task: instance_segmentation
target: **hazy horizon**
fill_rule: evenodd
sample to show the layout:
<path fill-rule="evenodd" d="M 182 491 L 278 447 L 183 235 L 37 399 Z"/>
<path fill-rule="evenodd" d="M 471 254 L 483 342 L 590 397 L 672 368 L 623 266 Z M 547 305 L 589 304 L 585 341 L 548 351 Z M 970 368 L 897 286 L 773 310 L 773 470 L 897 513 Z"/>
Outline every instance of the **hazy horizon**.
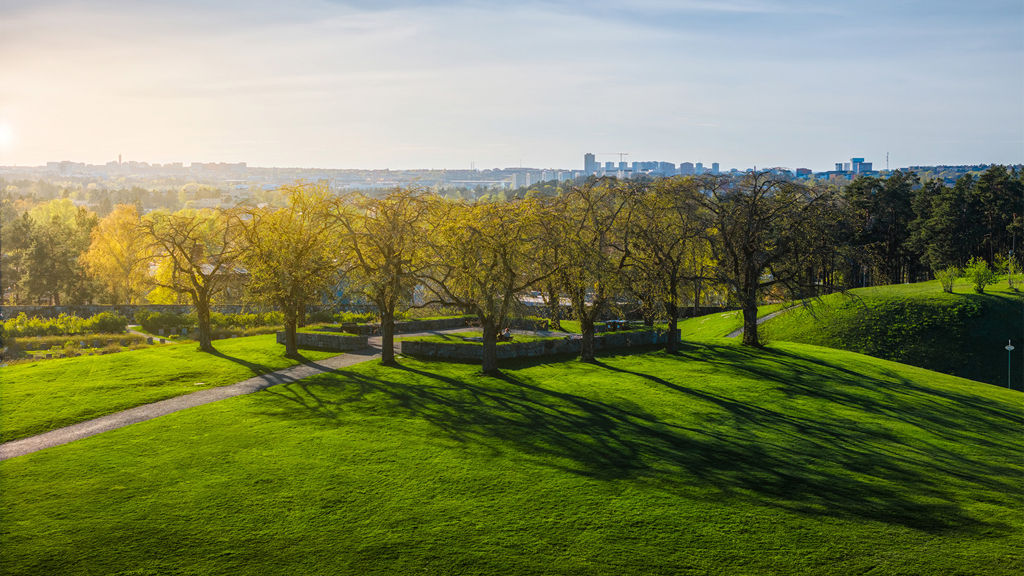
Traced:
<path fill-rule="evenodd" d="M 741 0 L 723 2 L 647 0 L 625 6 L 609 2 L 524 2 L 509 6 L 493 1 L 300 1 L 284 4 L 227 0 L 214 2 L 10 1 L 0 4 L 0 165 L 38 165 L 64 159 L 101 165 L 118 157 L 151 163 L 246 162 L 252 166 L 387 169 L 455 169 L 524 166 L 580 169 L 584 153 L 628 152 L 627 161 L 718 162 L 722 167 L 779 166 L 825 169 L 859 155 L 883 169 L 888 151 L 891 166 L 1024 162 L 1024 4 L 1018 1 L 942 2 L 864 0 L 860 2 Z"/>

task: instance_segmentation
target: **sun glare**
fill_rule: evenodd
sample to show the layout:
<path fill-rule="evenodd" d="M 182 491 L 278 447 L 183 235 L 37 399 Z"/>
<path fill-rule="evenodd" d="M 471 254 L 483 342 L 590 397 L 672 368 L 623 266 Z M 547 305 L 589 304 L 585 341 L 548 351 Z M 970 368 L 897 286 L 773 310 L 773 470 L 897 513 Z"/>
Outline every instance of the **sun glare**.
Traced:
<path fill-rule="evenodd" d="M 0 123 L 0 147 L 9 147 L 12 142 L 12 133 L 8 126 L 4 123 Z"/>

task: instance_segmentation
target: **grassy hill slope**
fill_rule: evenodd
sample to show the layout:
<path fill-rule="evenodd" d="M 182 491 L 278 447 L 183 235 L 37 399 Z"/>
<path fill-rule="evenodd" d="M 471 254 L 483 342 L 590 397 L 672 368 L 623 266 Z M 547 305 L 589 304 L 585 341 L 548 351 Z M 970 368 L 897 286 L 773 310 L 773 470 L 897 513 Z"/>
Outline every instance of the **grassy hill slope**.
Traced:
<path fill-rule="evenodd" d="M 182 412 L 0 463 L 4 574 L 763 574 L 1017 574 L 1022 561 L 1024 455 L 1020 442 L 1022 395 L 1009 391 L 848 352 L 785 342 L 754 351 L 723 339 L 686 345 L 680 355 L 652 352 L 605 356 L 597 366 L 547 358 L 510 364 L 503 379 L 478 376 L 477 366 L 403 359 L 403 368 L 385 368 L 374 362 Z"/>
<path fill-rule="evenodd" d="M 761 330 L 765 339 L 806 343 L 848 350 L 1002 386 L 1007 385 L 1007 339 L 1014 339 L 1013 366 L 1014 388 L 1021 390 L 1024 361 L 1024 296 L 1009 290 L 1005 282 L 989 287 L 984 294 L 975 294 L 966 282 L 958 283 L 953 294 L 942 292 L 937 281 L 923 283 L 855 289 L 845 295 L 835 294 L 809 304 L 806 308 L 793 309 L 763 324 Z"/>

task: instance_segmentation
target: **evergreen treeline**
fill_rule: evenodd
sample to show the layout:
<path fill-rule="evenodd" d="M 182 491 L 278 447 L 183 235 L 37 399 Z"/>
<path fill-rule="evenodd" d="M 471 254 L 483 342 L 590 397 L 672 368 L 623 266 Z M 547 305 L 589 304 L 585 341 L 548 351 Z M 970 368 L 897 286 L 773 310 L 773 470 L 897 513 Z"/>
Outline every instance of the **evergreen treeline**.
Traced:
<path fill-rule="evenodd" d="M 849 237 L 848 286 L 880 285 L 928 280 L 937 272 L 950 267 L 965 268 L 972 258 L 983 259 L 998 269 L 1005 267 L 1018 242 L 1024 239 L 1024 172 L 994 165 L 979 176 L 963 175 L 950 187 L 936 179 L 923 181 L 913 172 L 895 172 L 888 178 L 858 178 L 841 191 L 849 204 Z"/>

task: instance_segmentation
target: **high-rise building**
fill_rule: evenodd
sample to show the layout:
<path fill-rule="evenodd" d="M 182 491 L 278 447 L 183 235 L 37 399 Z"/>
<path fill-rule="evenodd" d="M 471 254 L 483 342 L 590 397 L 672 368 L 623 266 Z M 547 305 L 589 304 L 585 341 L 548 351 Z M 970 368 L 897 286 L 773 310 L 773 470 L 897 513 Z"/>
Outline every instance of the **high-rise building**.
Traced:
<path fill-rule="evenodd" d="M 621 171 L 629 170 L 628 163 L 624 161 L 620 161 L 618 164 L 618 169 Z"/>
<path fill-rule="evenodd" d="M 864 158 L 851 158 L 852 172 L 857 173 L 868 172 L 872 170 L 872 163 L 866 163 Z"/>
<path fill-rule="evenodd" d="M 674 163 L 666 162 L 659 162 L 658 171 L 667 176 L 671 176 L 676 175 L 676 167 Z"/>
<path fill-rule="evenodd" d="M 720 167 L 718 162 L 712 164 L 711 173 L 714 175 L 718 175 L 720 172 Z"/>
<path fill-rule="evenodd" d="M 538 183 L 542 181 L 542 172 L 529 172 L 528 175 L 528 185 L 532 185 Z"/>
<path fill-rule="evenodd" d="M 598 165 L 595 159 L 595 155 L 591 153 L 586 153 L 584 156 L 584 172 L 588 174 L 598 171 Z"/>
<path fill-rule="evenodd" d="M 693 175 L 695 172 L 694 164 L 690 162 L 684 162 L 679 165 L 679 175 Z"/>
<path fill-rule="evenodd" d="M 835 170 L 836 172 L 840 172 L 843 171 L 843 167 L 842 163 L 835 163 Z"/>
<path fill-rule="evenodd" d="M 605 170 L 608 171 L 612 171 L 616 170 L 615 165 L 615 163 L 611 161 L 607 161 L 606 163 L 605 161 Z"/>
<path fill-rule="evenodd" d="M 698 175 L 704 174 L 704 168 L 702 163 L 698 162 L 695 166 L 695 173 Z"/>

